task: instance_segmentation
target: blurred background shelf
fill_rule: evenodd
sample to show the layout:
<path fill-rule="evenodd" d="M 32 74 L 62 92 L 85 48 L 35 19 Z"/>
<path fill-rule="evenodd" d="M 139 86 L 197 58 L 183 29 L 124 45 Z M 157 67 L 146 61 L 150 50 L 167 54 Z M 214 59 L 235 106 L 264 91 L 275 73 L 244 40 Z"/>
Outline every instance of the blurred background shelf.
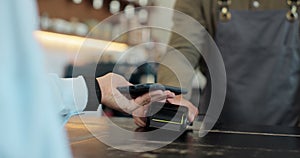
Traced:
<path fill-rule="evenodd" d="M 84 21 L 88 19 L 95 19 L 99 21 L 101 21 L 108 17 L 112 15 L 112 14 L 109 9 L 110 5 L 113 0 L 37 0 L 38 4 L 39 12 L 40 16 L 46 13 L 52 18 L 59 18 L 67 20 L 72 18 L 75 17 L 79 19 L 77 20 Z M 140 6 L 139 1 L 121 0 L 117 0 L 120 4 L 120 11 L 123 11 L 127 5 L 131 4 L 135 7 L 140 7 Z M 96 2 L 98 1 L 102 1 L 99 3 L 102 3 L 101 8 L 94 8 L 94 4 L 93 6 L 94 1 Z M 151 5 L 151 2 L 147 0 L 141 0 L 140 2 L 145 3 L 146 1 L 146 5 Z"/>
<path fill-rule="evenodd" d="M 140 10 L 136 14 L 134 9 L 143 6 L 148 6 L 152 4 L 151 0 L 136 0 L 138 1 L 130 0 L 37 0 L 38 4 L 40 20 L 40 26 L 41 30 L 49 31 L 54 32 L 72 35 L 83 36 L 83 37 L 88 35 L 98 39 L 109 40 L 112 35 L 118 34 L 121 27 L 125 28 L 129 25 L 136 25 L 147 24 L 149 16 L 149 10 L 145 9 Z M 93 30 L 101 22 L 105 23 L 100 30 Z M 127 42 L 130 44 L 135 44 L 130 42 L 127 38 L 117 38 L 122 42 Z M 111 16 L 123 11 L 124 11 L 125 15 L 124 17 L 116 16 Z M 109 18 L 109 21 L 102 21 Z M 134 23 L 131 21 L 137 21 Z"/>
<path fill-rule="evenodd" d="M 76 77 L 79 75 L 83 75 L 88 79 L 99 77 L 113 71 L 124 76 L 130 76 L 129 81 L 134 84 L 156 81 L 156 75 L 157 63 L 147 63 L 147 61 L 156 61 L 162 55 L 164 51 L 154 43 L 159 42 L 167 43 L 170 32 L 145 27 L 150 23 L 157 23 L 162 24 L 167 27 L 171 27 L 172 24 L 171 15 L 160 13 L 148 8 L 143 8 L 143 6 L 159 6 L 172 8 L 175 0 L 169 0 L 165 1 L 157 0 L 37 0 L 39 10 L 40 24 L 40 29 L 34 33 L 45 53 L 47 72 L 57 74 L 61 77 Z M 122 114 L 107 108 L 104 111 L 114 116 L 122 116 Z M 86 73 L 96 67 L 95 76 Z M 135 28 L 142 27 L 144 28 L 127 32 L 128 28 Z M 97 100 L 93 100 L 90 104 L 94 106 L 98 106 Z M 120 11 L 125 14 L 119 15 Z M 118 64 L 118 68 L 114 67 Z"/>
<path fill-rule="evenodd" d="M 105 55 L 102 59 L 106 62 L 115 62 L 118 57 L 129 48 L 132 48 L 144 43 L 164 41 L 165 44 L 168 39 L 168 33 L 162 33 L 162 31 L 145 28 L 118 35 L 129 26 L 134 27 L 145 26 L 149 23 L 157 21 L 163 23 L 167 26 L 171 26 L 171 15 L 166 15 L 150 10 L 139 10 L 134 12 L 128 11 L 122 16 L 115 16 L 115 18 L 111 18 L 113 14 L 119 11 L 128 10 L 142 6 L 161 6 L 171 8 L 175 0 L 162 1 L 160 0 L 37 0 L 40 18 L 40 30 L 35 33 L 45 51 L 47 59 L 48 71 L 59 74 L 60 77 L 65 76 L 64 70 L 68 65 L 73 64 L 79 50 L 85 55 L 81 61 L 76 61 L 82 65 L 95 61 L 95 55 L 103 50 L 103 46 L 112 39 L 112 37 L 118 36 L 112 43 L 118 43 L 109 49 L 105 49 Z M 137 60 L 133 58 L 143 58 L 146 56 L 153 58 L 162 51 L 156 49 L 154 45 L 149 44 L 141 46 L 140 49 L 131 49 L 131 55 L 130 64 Z M 93 49 L 82 52 L 80 49 L 84 40 L 94 44 Z M 102 3 L 99 8 L 95 9 L 94 2 Z M 90 42 L 90 39 L 100 40 L 97 42 Z M 110 21 L 102 21 L 109 17 Z M 101 22 L 101 27 L 96 26 Z M 156 19 L 161 18 L 161 20 Z"/>

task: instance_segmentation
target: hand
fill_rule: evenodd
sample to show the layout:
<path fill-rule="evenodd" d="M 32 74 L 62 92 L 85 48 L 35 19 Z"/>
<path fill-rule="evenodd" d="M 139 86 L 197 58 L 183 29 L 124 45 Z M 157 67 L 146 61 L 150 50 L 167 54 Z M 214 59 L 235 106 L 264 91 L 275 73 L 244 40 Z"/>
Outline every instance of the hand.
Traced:
<path fill-rule="evenodd" d="M 166 101 L 172 104 L 180 105 L 183 106 L 187 107 L 189 111 L 188 116 L 189 121 L 192 122 L 193 122 L 195 118 L 198 114 L 198 108 L 197 108 L 190 102 L 182 97 L 182 95 L 178 95 L 174 97 L 167 97 L 166 100 L 161 100 L 162 102 L 166 102 Z M 133 112 L 133 117 L 136 125 L 140 126 L 141 127 L 145 127 L 146 125 L 146 113 L 149 107 L 149 105 L 147 105 L 142 107 L 141 107 L 137 109 Z"/>
<path fill-rule="evenodd" d="M 127 86 L 132 85 L 132 84 L 128 82 L 125 78 L 117 74 L 111 73 L 109 73 L 104 76 L 97 78 L 101 91 L 101 103 L 106 105 L 107 106 L 116 110 L 125 112 L 131 115 L 133 111 L 142 106 L 148 105 L 152 102 L 165 99 L 171 96 L 175 96 L 174 94 L 168 91 L 164 92 L 160 90 L 152 91 L 134 99 L 129 99 L 119 92 L 116 88 L 120 86 Z"/>
<path fill-rule="evenodd" d="M 168 98 L 167 101 L 168 102 L 172 104 L 181 105 L 187 107 L 189 111 L 188 114 L 188 118 L 190 122 L 193 122 L 195 118 L 198 114 L 199 112 L 197 107 L 195 106 L 189 101 L 185 99 L 184 99 L 182 95 L 177 95 L 176 97 L 172 98 Z"/>
<path fill-rule="evenodd" d="M 164 91 L 163 93 L 165 97 L 164 98 L 160 97 L 161 98 L 155 97 L 157 98 L 152 98 L 152 100 L 143 106 L 140 107 L 135 110 L 132 115 L 133 115 L 134 120 L 135 124 L 141 127 L 145 127 L 146 125 L 146 114 L 148 109 L 152 102 L 166 102 L 168 98 L 174 98 L 175 96 L 175 94 L 167 90 L 168 91 Z M 148 93 L 151 95 L 154 95 L 151 93 L 163 92 L 161 91 L 153 91 Z"/>

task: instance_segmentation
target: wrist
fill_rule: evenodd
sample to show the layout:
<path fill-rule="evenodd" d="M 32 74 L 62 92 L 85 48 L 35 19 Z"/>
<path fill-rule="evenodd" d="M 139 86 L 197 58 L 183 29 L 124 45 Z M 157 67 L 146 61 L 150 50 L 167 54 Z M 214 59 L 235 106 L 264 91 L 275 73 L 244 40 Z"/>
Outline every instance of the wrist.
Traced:
<path fill-rule="evenodd" d="M 101 90 L 100 84 L 101 86 L 99 78 L 96 78 L 95 81 L 95 88 L 97 96 L 98 102 L 101 104 L 103 100 L 104 97 L 102 96 L 103 94 Z"/>

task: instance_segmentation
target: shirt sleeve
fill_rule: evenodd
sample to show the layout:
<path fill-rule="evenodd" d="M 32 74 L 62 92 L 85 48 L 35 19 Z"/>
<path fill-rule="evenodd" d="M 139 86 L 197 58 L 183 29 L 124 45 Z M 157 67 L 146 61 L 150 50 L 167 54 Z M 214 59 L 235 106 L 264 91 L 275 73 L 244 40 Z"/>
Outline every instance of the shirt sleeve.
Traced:
<path fill-rule="evenodd" d="M 174 31 L 171 35 L 169 45 L 173 48 L 178 51 L 187 59 L 186 61 L 179 59 L 174 59 L 174 55 L 173 51 L 168 51 L 162 60 L 162 63 L 169 63 L 173 62 L 174 66 L 169 67 L 165 65 L 161 64 L 158 70 L 158 82 L 162 84 L 179 87 L 180 86 L 184 88 L 190 87 L 190 83 L 192 82 L 194 76 L 190 74 L 192 72 L 187 72 L 186 68 L 188 64 L 189 65 L 194 68 L 198 67 L 201 56 L 200 51 L 199 53 L 193 44 L 189 42 L 189 39 L 183 37 Z M 202 0 L 177 0 L 175 4 L 174 9 L 187 15 L 191 17 L 201 24 L 205 29 L 206 25 L 206 21 L 203 16 L 201 8 L 202 8 Z M 185 23 L 184 17 L 178 16 L 173 16 L 173 30 L 181 30 L 185 31 L 196 32 L 191 36 L 198 38 L 200 38 L 199 34 L 200 28 L 193 28 L 193 30 L 188 30 L 185 28 L 189 27 Z M 176 69 L 178 73 L 174 72 L 174 69 Z M 184 78 L 183 82 L 180 78 Z M 172 60 L 173 60 L 169 62 L 166 60 Z M 179 15 L 178 13 L 174 15 Z"/>
<path fill-rule="evenodd" d="M 88 89 L 87 85 L 83 76 L 79 76 L 74 78 L 60 78 L 55 74 L 48 74 L 49 82 L 51 86 L 52 93 L 51 93 L 59 114 L 64 115 L 70 113 L 82 112 L 86 107 L 88 100 Z"/>
<path fill-rule="evenodd" d="M 88 91 L 88 100 L 87 105 L 85 109 L 85 111 L 97 111 L 98 108 L 101 103 L 101 90 L 99 85 L 95 77 L 85 77 L 85 79 Z"/>

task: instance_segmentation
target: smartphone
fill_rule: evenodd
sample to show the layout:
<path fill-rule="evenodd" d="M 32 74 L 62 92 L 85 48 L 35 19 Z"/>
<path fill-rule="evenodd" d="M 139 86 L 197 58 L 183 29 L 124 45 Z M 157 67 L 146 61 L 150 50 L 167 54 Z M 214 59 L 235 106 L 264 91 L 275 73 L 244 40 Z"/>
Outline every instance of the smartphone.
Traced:
<path fill-rule="evenodd" d="M 168 90 L 174 93 L 176 94 L 174 95 L 185 94 L 188 92 L 186 89 L 183 89 L 178 87 L 168 86 L 156 83 L 143 83 L 145 84 L 130 85 L 132 86 L 117 87 L 118 90 L 124 95 L 128 97 L 135 98 L 149 92 L 149 91 L 158 90 Z"/>

